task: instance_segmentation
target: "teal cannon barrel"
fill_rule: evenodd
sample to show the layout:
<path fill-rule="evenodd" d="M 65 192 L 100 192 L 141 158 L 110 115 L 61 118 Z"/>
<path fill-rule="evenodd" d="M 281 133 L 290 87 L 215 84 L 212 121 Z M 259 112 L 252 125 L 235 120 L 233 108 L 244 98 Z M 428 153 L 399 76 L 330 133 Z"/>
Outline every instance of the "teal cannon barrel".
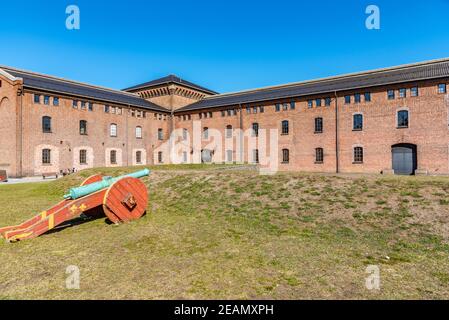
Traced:
<path fill-rule="evenodd" d="M 141 178 L 150 174 L 150 169 L 145 169 L 140 171 L 125 175 L 113 178 L 111 177 L 105 177 L 102 181 L 93 183 L 88 185 L 74 188 L 70 189 L 68 194 L 63 196 L 66 199 L 72 199 L 74 200 L 88 195 L 109 187 L 115 182 L 127 177 Z"/>

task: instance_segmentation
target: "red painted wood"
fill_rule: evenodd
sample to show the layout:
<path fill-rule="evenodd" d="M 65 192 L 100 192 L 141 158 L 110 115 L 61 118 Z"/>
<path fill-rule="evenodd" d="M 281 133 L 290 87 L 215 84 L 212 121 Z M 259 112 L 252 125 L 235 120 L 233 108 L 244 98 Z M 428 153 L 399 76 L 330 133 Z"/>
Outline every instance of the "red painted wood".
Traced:
<path fill-rule="evenodd" d="M 80 185 L 83 186 L 97 182 L 98 182 L 102 181 L 103 177 L 102 175 L 97 174 L 89 177 L 85 180 L 84 179 L 83 183 Z"/>

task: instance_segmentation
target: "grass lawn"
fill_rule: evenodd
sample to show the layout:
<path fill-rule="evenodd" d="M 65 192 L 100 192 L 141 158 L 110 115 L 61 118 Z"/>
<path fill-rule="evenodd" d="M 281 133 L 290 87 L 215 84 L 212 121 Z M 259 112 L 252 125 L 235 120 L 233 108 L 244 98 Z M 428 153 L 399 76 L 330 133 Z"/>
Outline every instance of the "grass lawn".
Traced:
<path fill-rule="evenodd" d="M 262 176 L 247 170 L 223 170 L 216 166 L 165 166 L 156 168 L 148 178 L 142 179 L 148 186 L 150 198 L 146 217 L 132 223 L 116 226 L 105 223 L 105 219 L 94 220 L 31 240 L 12 244 L 0 242 L 0 299 L 28 298 L 33 299 L 256 299 L 324 299 L 328 298 L 349 299 L 432 299 L 449 297 L 449 177 L 398 177 L 280 173 L 274 176 Z M 77 185 L 94 171 L 115 176 L 136 168 L 90 170 L 56 181 L 43 183 L 0 186 L 0 226 L 19 223 L 57 202 L 69 187 Z M 69 290 L 65 288 L 66 269 L 70 264 L 80 267 L 81 290 Z M 376 265 L 380 267 L 381 290 L 368 290 L 365 286 L 367 265 Z"/>

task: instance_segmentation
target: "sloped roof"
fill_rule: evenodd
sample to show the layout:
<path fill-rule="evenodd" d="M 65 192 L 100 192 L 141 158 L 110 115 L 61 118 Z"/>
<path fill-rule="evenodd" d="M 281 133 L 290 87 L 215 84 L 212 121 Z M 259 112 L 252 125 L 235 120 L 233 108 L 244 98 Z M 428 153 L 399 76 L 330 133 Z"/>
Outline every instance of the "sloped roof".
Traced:
<path fill-rule="evenodd" d="M 284 98 L 289 98 L 319 94 L 328 94 L 337 91 L 342 91 L 372 87 L 391 84 L 410 82 L 421 80 L 449 77 L 449 58 L 436 60 L 381 69 L 326 78 L 283 85 L 225 94 L 221 94 L 205 98 L 199 101 L 181 108 L 176 112 L 190 111 L 215 107 L 232 106 L 241 104 L 266 101 Z"/>
<path fill-rule="evenodd" d="M 169 75 L 165 77 L 164 77 L 144 83 L 137 85 L 124 89 L 122 90 L 125 91 L 132 91 L 161 85 L 168 84 L 172 83 L 185 86 L 205 93 L 214 95 L 218 93 L 214 91 L 198 85 L 188 81 L 184 80 L 179 77 L 175 75 Z"/>
<path fill-rule="evenodd" d="M 135 94 L 127 92 L 105 88 L 68 80 L 41 74 L 16 69 L 8 67 L 4 67 L 0 66 L 0 68 L 14 77 L 23 79 L 24 87 L 57 93 L 62 93 L 79 97 L 103 101 L 109 103 L 115 103 L 137 107 L 155 111 L 166 112 L 170 111 L 144 99 Z"/>

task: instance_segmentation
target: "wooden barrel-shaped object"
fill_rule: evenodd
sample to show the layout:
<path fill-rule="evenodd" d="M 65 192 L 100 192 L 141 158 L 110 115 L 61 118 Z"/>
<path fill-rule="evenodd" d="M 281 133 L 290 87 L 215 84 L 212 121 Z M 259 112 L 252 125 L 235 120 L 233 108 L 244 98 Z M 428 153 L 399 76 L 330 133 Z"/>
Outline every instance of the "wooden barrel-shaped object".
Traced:
<path fill-rule="evenodd" d="M 148 195 L 146 186 L 142 181 L 136 178 L 126 177 L 112 184 L 108 189 L 105 194 L 103 202 L 103 209 L 107 217 L 114 223 L 126 222 L 138 219 L 145 213 L 148 201 Z"/>

